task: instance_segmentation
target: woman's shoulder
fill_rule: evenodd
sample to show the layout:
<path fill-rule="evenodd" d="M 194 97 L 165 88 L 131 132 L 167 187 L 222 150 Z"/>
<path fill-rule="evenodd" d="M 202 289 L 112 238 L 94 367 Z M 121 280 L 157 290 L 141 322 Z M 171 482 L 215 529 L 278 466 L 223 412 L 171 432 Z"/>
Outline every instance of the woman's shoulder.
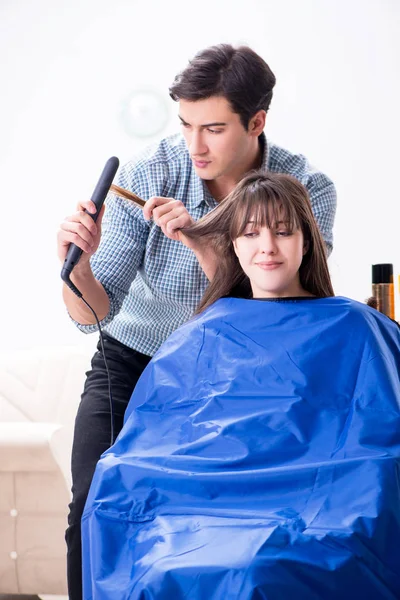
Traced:
<path fill-rule="evenodd" d="M 365 303 L 360 302 L 343 296 L 336 296 L 338 297 L 331 298 L 333 306 L 337 306 L 340 310 L 340 307 L 348 313 L 349 318 L 357 319 L 360 323 L 364 323 L 367 328 L 373 323 L 378 323 L 385 327 L 393 328 L 395 330 L 399 328 L 399 324 L 374 308 Z"/>
<path fill-rule="evenodd" d="M 199 314 L 194 316 L 170 335 L 161 347 L 156 356 L 163 356 L 187 345 L 191 346 L 193 350 L 197 347 L 201 347 L 204 335 L 209 331 L 221 332 L 217 335 L 223 335 L 227 328 L 231 330 L 232 326 L 238 330 L 257 329 L 267 331 L 270 326 L 278 327 L 282 336 L 286 329 L 291 333 L 296 326 L 296 321 L 301 327 L 305 323 L 329 329 L 335 324 L 343 331 L 356 333 L 362 337 L 389 335 L 400 346 L 400 329 L 396 323 L 373 308 L 361 302 L 342 296 L 321 298 L 308 297 L 268 302 L 262 300 L 231 297 L 220 298 Z"/>

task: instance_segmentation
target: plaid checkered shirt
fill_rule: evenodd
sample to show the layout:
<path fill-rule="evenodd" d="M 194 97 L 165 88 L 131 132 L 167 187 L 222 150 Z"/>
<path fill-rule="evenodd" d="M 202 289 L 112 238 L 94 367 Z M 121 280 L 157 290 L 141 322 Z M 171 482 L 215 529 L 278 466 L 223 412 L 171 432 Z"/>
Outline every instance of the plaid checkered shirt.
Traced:
<path fill-rule="evenodd" d="M 103 285 L 109 297 L 110 312 L 100 323 L 107 333 L 125 345 L 151 357 L 167 337 L 182 324 L 190 318 L 199 302 L 207 285 L 207 279 L 201 269 L 193 252 L 181 243 L 167 238 L 156 224 L 144 220 L 141 209 L 128 201 L 110 194 L 107 201 L 100 246 L 91 259 L 91 264 L 94 275 Z M 120 171 L 118 185 L 135 193 L 146 200 L 154 196 L 170 197 L 183 202 L 192 218 L 197 221 L 217 205 L 205 184 L 196 174 L 183 137 L 179 134 L 165 139 L 153 147 L 147 149 L 141 156 L 125 165 Z M 262 168 L 269 171 L 286 173 L 292 175 L 305 185 L 309 192 L 312 208 L 329 253 L 332 249 L 332 231 L 336 207 L 336 193 L 333 183 L 328 177 L 312 168 L 304 156 L 295 155 L 269 142 L 262 136 L 264 150 Z M 89 333 L 97 331 L 97 325 L 83 325 L 76 323 L 80 330 Z"/>

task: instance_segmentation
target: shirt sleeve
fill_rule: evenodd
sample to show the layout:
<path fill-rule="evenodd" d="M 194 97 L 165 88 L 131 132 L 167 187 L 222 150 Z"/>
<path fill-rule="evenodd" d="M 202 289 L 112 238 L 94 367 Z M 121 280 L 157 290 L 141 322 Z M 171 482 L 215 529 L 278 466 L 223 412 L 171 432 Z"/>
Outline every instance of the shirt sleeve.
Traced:
<path fill-rule="evenodd" d="M 103 219 L 101 241 L 98 249 L 92 257 L 90 262 L 94 276 L 103 286 L 109 298 L 110 304 L 110 311 L 100 323 L 102 328 L 110 323 L 119 311 L 139 268 L 143 262 L 149 230 L 149 225 L 145 220 L 141 209 L 131 202 L 110 193 L 107 198 L 105 214 Z M 133 168 L 124 167 L 118 178 L 118 185 L 135 193 L 144 199 L 148 199 L 148 189 L 140 183 L 146 179 L 142 173 L 138 173 L 136 178 Z M 97 331 L 97 325 L 83 325 L 74 321 L 77 327 L 85 333 L 91 333 Z"/>
<path fill-rule="evenodd" d="M 314 168 L 302 154 L 293 154 L 288 151 L 271 143 L 268 158 L 268 168 L 272 171 L 276 172 L 287 173 L 293 176 L 297 179 L 306 187 L 309 194 L 313 212 L 326 246 L 328 257 L 333 249 L 333 228 L 337 202 L 335 186 L 328 176 Z"/>
<path fill-rule="evenodd" d="M 314 215 L 327 248 L 327 256 L 331 254 L 333 247 L 333 228 L 336 211 L 337 199 L 335 187 L 333 183 L 327 176 L 320 172 L 312 172 L 304 183 L 308 191 L 310 198 Z"/>

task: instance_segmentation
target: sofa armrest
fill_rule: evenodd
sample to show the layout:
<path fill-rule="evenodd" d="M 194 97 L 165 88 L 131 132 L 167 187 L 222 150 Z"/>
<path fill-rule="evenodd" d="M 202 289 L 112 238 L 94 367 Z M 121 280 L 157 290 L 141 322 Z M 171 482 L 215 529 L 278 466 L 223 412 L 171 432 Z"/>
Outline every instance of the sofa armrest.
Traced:
<path fill-rule="evenodd" d="M 58 461 L 52 447 L 52 441 L 56 433 L 62 427 L 58 424 L 50 423 L 16 422 L 2 422 L 0 425 L 0 472 L 7 472 L 30 471 L 54 471 L 60 468 Z"/>

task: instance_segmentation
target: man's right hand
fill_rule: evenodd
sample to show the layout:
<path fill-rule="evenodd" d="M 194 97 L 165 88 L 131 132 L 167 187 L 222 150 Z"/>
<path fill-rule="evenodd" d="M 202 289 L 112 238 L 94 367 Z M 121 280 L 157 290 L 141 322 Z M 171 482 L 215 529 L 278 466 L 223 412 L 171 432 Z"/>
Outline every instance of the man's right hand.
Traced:
<path fill-rule="evenodd" d="M 95 223 L 90 215 L 96 213 L 96 207 L 92 201 L 87 201 L 77 205 L 77 212 L 70 216 L 65 218 L 59 229 L 57 237 L 58 255 L 63 263 L 71 243 L 75 244 L 83 250 L 79 263 L 75 266 L 71 275 L 71 279 L 88 303 L 96 313 L 100 322 L 109 313 L 110 307 L 109 297 L 101 283 L 95 279 L 89 263 L 90 258 L 99 246 L 101 234 L 101 224 L 105 206 L 101 210 Z M 63 296 L 65 304 L 70 315 L 75 321 L 84 325 L 91 325 L 97 323 L 90 309 L 64 283 L 63 288 Z M 83 212 L 86 208 L 88 213 Z"/>
<path fill-rule="evenodd" d="M 87 265 L 91 256 L 95 253 L 99 245 L 101 236 L 101 224 L 105 208 L 104 204 L 95 223 L 90 215 L 96 213 L 96 205 L 90 200 L 77 205 L 77 210 L 73 215 L 66 217 L 60 226 L 57 236 L 58 257 L 63 264 L 70 245 L 72 242 L 84 251 L 79 262 L 80 267 Z M 86 214 L 85 209 L 91 214 Z"/>

